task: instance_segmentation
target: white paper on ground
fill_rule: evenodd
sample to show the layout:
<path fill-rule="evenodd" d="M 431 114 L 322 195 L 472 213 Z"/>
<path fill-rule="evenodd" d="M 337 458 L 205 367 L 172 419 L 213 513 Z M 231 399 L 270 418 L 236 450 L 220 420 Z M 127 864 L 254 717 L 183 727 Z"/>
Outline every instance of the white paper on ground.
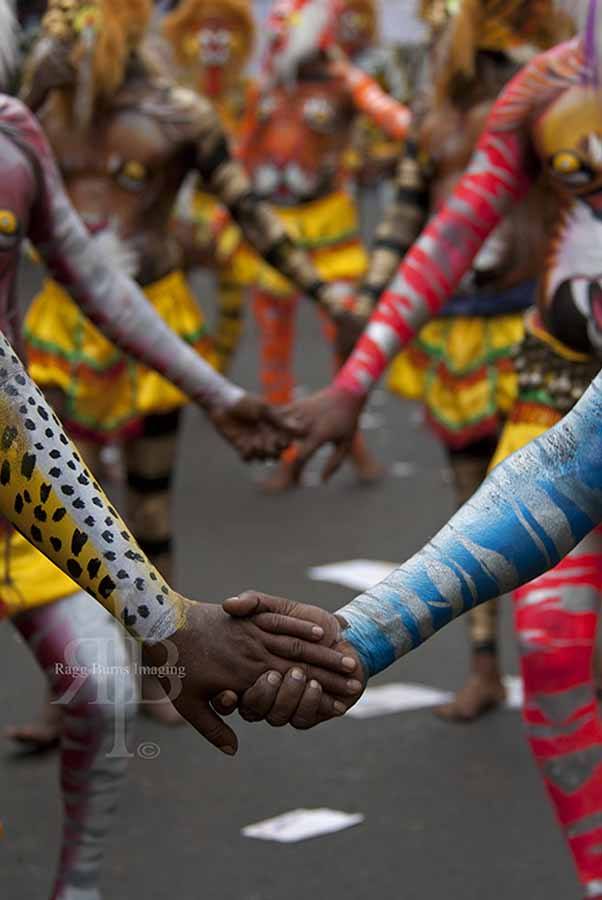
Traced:
<path fill-rule="evenodd" d="M 350 814 L 326 808 L 308 809 L 300 808 L 246 827 L 242 829 L 243 836 L 258 839 L 275 841 L 285 843 L 291 843 L 339 831 L 357 825 L 364 821 L 364 816 L 360 814 Z"/>
<path fill-rule="evenodd" d="M 435 688 L 416 684 L 400 683 L 390 683 L 367 689 L 356 705 L 349 710 L 347 716 L 354 718 L 363 719 L 405 711 L 416 710 L 440 705 L 450 701 L 453 695 Z"/>
<path fill-rule="evenodd" d="M 523 704 L 523 698 L 524 696 L 522 680 L 519 676 L 504 676 L 503 681 L 507 691 L 506 704 L 507 708 L 514 709 L 521 709 Z"/>
<path fill-rule="evenodd" d="M 348 587 L 354 590 L 365 590 L 382 580 L 397 566 L 393 563 L 374 560 L 357 559 L 310 568 L 307 573 L 311 580 L 324 581 Z"/>

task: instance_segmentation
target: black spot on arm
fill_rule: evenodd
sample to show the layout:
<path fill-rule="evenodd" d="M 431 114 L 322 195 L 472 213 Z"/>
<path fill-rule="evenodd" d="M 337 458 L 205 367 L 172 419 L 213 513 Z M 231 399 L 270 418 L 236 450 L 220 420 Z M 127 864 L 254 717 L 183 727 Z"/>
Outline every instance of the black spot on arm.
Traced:
<path fill-rule="evenodd" d="M 21 474 L 29 480 L 32 476 L 33 472 L 35 468 L 37 458 L 35 454 L 30 454 L 26 452 L 22 457 L 21 468 Z"/>
<path fill-rule="evenodd" d="M 47 521 L 47 513 L 41 505 L 39 505 L 34 508 L 34 516 L 38 521 L 43 523 Z"/>
<path fill-rule="evenodd" d="M 97 558 L 93 558 L 88 562 L 87 569 L 90 578 L 95 579 L 98 575 L 98 573 L 101 567 L 101 560 Z"/>
<path fill-rule="evenodd" d="M 38 543 L 42 543 L 43 539 L 42 533 L 38 526 L 32 524 L 30 531 L 33 540 Z"/>
<path fill-rule="evenodd" d="M 54 522 L 59 522 L 65 517 L 67 510 L 63 507 L 58 507 L 55 511 L 52 517 Z"/>
<path fill-rule="evenodd" d="M 74 556 L 78 556 L 88 540 L 88 535 L 82 532 L 78 529 L 75 529 L 72 538 L 71 547 L 71 551 Z"/>
<path fill-rule="evenodd" d="M 72 577 L 77 579 L 81 576 L 82 572 L 82 568 L 80 564 L 74 559 L 69 559 L 67 562 L 67 569 L 69 573 Z"/>
<path fill-rule="evenodd" d="M 2 486 L 6 486 L 10 483 L 11 475 L 11 469 L 10 464 L 8 460 L 4 460 L 0 469 L 0 483 Z"/>
<path fill-rule="evenodd" d="M 114 590 L 116 586 L 112 579 L 107 575 L 101 581 L 99 585 L 99 595 L 105 599 L 108 599 Z"/>

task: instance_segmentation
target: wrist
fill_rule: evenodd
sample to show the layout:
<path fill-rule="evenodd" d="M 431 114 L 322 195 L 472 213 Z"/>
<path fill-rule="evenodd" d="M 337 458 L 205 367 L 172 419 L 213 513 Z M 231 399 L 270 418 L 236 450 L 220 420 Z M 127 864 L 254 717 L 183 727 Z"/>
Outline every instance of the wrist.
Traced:
<path fill-rule="evenodd" d="M 203 389 L 197 398 L 197 405 L 209 416 L 228 411 L 238 404 L 246 394 L 245 390 L 222 376 L 216 372 L 212 372 L 214 380 L 211 390 Z"/>
<path fill-rule="evenodd" d="M 353 353 L 337 373 L 331 385 L 331 390 L 335 391 L 342 401 L 348 404 L 352 403 L 360 408 L 364 405 L 372 387 L 372 383 L 367 384 L 355 375 L 353 364 Z"/>
<path fill-rule="evenodd" d="M 362 611 L 361 604 L 361 597 L 359 597 L 337 612 L 336 616 L 342 627 L 342 641 L 348 644 L 355 652 L 359 658 L 365 674 L 366 679 L 382 671 L 392 664 L 397 657 L 394 645 L 378 624 Z"/>

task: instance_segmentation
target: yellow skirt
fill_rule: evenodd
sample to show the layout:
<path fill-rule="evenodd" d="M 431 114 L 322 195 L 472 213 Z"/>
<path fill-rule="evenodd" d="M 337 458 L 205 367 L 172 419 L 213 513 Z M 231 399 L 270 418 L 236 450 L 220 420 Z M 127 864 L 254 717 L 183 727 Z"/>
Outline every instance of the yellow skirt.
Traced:
<path fill-rule="evenodd" d="M 32 377 L 44 388 L 58 388 L 64 393 L 66 402 L 64 419 L 74 433 L 105 443 L 137 432 L 144 416 L 168 412 L 186 404 L 187 398 L 157 373 L 137 363 L 112 344 L 85 316 L 77 305 L 57 283 L 48 280 L 33 302 L 25 321 L 25 339 Z M 144 289 L 145 295 L 166 324 L 212 363 L 213 353 L 202 313 L 181 272 L 177 271 Z"/>
<path fill-rule="evenodd" d="M 0 618 L 6 617 L 50 603 L 71 595 L 80 590 L 77 584 L 66 575 L 17 532 L 5 526 L 0 534 Z"/>
<path fill-rule="evenodd" d="M 457 449 L 497 433 L 502 419 L 510 410 L 516 398 L 518 385 L 512 358 L 524 335 L 524 316 L 523 312 L 489 317 L 471 317 L 453 316 L 436 319 L 425 326 L 411 346 L 396 358 L 391 367 L 388 384 L 391 390 L 408 399 L 421 400 L 425 405 L 429 422 L 447 446 Z"/>
<path fill-rule="evenodd" d="M 358 215 L 354 202 L 346 192 L 339 191 L 324 198 L 292 208 L 273 208 L 289 234 L 296 243 L 308 252 L 321 278 L 329 282 L 354 282 L 363 276 L 367 267 L 367 258 L 360 239 Z M 254 287 L 261 291 L 283 298 L 289 298 L 298 293 L 296 288 L 265 262 L 246 244 L 238 227 L 230 220 L 223 219 L 222 224 L 216 226 L 217 238 L 217 257 L 229 282 L 245 286 Z"/>
<path fill-rule="evenodd" d="M 537 438 L 563 418 L 562 413 L 542 404 L 518 401 L 504 427 L 494 455 L 490 465 L 490 470 L 496 466 L 513 453 L 521 449 L 531 441 Z"/>

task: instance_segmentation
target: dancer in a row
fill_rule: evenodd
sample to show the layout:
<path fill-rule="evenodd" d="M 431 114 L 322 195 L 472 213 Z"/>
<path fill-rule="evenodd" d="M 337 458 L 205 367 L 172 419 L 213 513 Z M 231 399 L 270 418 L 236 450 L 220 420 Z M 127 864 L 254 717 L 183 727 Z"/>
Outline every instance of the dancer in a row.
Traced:
<path fill-rule="evenodd" d="M 19 613 L 14 620 L 47 672 L 72 645 L 96 637 L 100 647 L 112 644 L 117 667 L 125 660 L 123 648 L 105 616 L 76 592 L 79 584 L 143 644 L 151 665 L 162 666 L 166 655 L 160 641 L 169 638 L 187 674 L 176 701 L 179 711 L 203 734 L 226 753 L 235 752 L 236 741 L 211 710 L 208 701 L 223 687 L 239 687 L 280 658 L 285 673 L 300 646 L 315 661 L 344 672 L 340 657 L 318 657 L 319 647 L 295 639 L 315 640 L 312 624 L 290 623 L 294 641 L 284 638 L 269 646 L 256 631 L 233 631 L 214 606 L 190 603 L 171 589 L 143 553 L 83 463 L 39 389 L 31 381 L 5 337 L 0 340 L 0 513 L 7 521 L 1 531 L 4 548 L 0 595 L 3 613 Z M 111 267 L 70 206 L 44 136 L 34 119 L 21 104 L 2 94 L 0 98 L 0 325 L 3 332 L 18 343 L 20 324 L 14 285 L 23 241 L 28 236 L 57 280 L 73 294 L 101 330 L 126 352 L 158 370 L 203 407 L 221 433 L 246 457 L 278 455 L 290 438 L 283 419 L 214 372 L 192 349 L 171 332 L 148 304 L 134 283 Z M 66 810 L 63 855 L 53 897 L 68 900 L 86 888 L 96 898 L 98 866 L 122 772 L 121 764 L 105 760 L 112 714 L 130 715 L 125 705 L 131 681 L 126 675 L 101 682 L 90 677 L 83 685 L 75 676 L 52 681 L 52 689 L 65 703 L 63 770 Z M 0 79 L 9 74 L 12 20 L 8 5 L 0 3 Z M 348 678 L 319 670 L 314 673 L 338 694 L 349 690 Z M 10 521 L 38 550 L 31 550 L 7 526 Z M 39 558 L 42 551 L 65 575 Z M 79 750 L 68 743 L 78 732 Z M 108 702 L 95 705 L 99 690 Z M 103 798 L 98 791 L 99 778 L 107 792 Z"/>
<path fill-rule="evenodd" d="M 247 75 L 246 70 L 255 42 L 255 20 L 250 0 L 183 0 L 163 21 L 161 29 L 170 51 L 174 76 L 185 85 L 206 97 L 213 103 L 227 131 L 234 152 L 243 129 L 248 109 L 255 103 L 256 81 Z M 183 209 L 174 216 L 174 232 L 184 250 L 186 263 L 192 266 L 202 265 L 215 270 L 215 286 L 217 305 L 217 321 L 212 332 L 212 348 L 219 371 L 228 372 L 243 331 L 246 296 L 248 289 L 244 272 L 229 263 L 233 248 L 239 241 L 237 228 L 227 218 L 216 196 L 195 188 L 194 180 L 182 195 Z"/>
<path fill-rule="evenodd" d="M 553 214 L 554 201 L 538 187 L 524 201 L 516 205 L 484 245 L 464 277 L 456 294 L 446 302 L 440 316 L 423 328 L 405 353 L 395 359 L 388 385 L 402 397 L 423 400 L 428 421 L 446 450 L 458 506 L 472 495 L 484 477 L 496 447 L 503 419 L 515 400 L 516 382 L 513 357 L 524 335 L 524 311 L 535 303 L 535 279 L 542 265 L 545 246 L 545 226 Z M 358 292 L 363 303 L 375 303 L 388 286 L 403 259 L 430 217 L 449 195 L 467 165 L 492 106 L 504 86 L 529 58 L 572 34 L 567 15 L 555 9 L 554 2 L 465 0 L 439 33 L 430 53 L 432 61 L 428 85 L 416 102 L 412 131 L 399 164 L 396 197 L 377 232 L 368 272 Z M 437 711 L 442 717 L 466 721 L 476 717 L 505 699 L 497 658 L 497 606 L 494 602 L 474 610 L 468 618 L 472 661 L 470 676 L 454 700 Z"/>
<path fill-rule="evenodd" d="M 331 0 L 311 0 L 293 5 L 279 0 L 273 7 L 268 25 L 269 38 L 261 81 L 252 107 L 248 110 L 239 152 L 252 181 L 256 195 L 272 205 L 287 232 L 309 252 L 321 276 L 343 300 L 365 269 L 366 261 L 360 239 L 357 209 L 345 185 L 344 162 L 359 109 L 398 138 L 404 136 L 409 120 L 408 110 L 386 96 L 368 75 L 339 59 L 334 70 L 329 53 L 342 39 L 337 30 L 337 15 L 345 5 Z M 277 405 L 292 401 L 293 382 L 294 321 L 300 293 L 298 286 L 266 266 L 224 219 L 220 246 L 228 249 L 228 276 L 231 284 L 252 286 L 252 302 L 260 334 L 261 380 L 264 396 Z M 381 471 L 359 436 L 352 455 L 360 477 L 370 481 Z M 342 48 L 356 53 L 374 38 L 374 16 L 363 16 L 359 19 L 360 31 L 345 32 L 351 42 Z M 290 461 L 287 456 L 267 486 L 273 490 L 290 486 Z M 326 324 L 329 337 L 333 338 L 331 325 Z"/>
<path fill-rule="evenodd" d="M 527 320 L 528 331 L 518 357 L 520 394 L 501 438 L 496 463 L 554 424 L 575 404 L 600 366 L 601 330 L 599 208 L 602 177 L 600 84 L 602 27 L 596 1 L 591 1 L 587 28 L 580 37 L 535 58 L 507 87 L 494 107 L 466 174 L 410 251 L 377 308 L 357 348 L 332 387 L 300 404 L 312 429 L 299 457 L 303 459 L 319 445 L 333 440 L 339 445 L 327 469 L 331 471 L 348 447 L 364 400 L 390 359 L 443 304 L 454 291 L 486 239 L 539 175 L 545 175 L 548 189 L 557 193 L 562 201 L 540 281 L 538 311 Z M 556 563 L 600 522 L 600 413 L 598 389 L 593 388 L 581 411 L 527 452 L 514 456 L 508 466 L 495 471 L 486 487 L 439 536 L 399 574 L 352 608 L 355 635 L 372 671 L 423 639 L 459 612 L 531 579 Z M 516 593 L 517 621 L 521 642 L 526 716 L 531 744 L 572 851 L 586 897 L 602 896 L 602 864 L 599 853 L 602 774 L 600 763 L 601 729 L 591 665 L 600 601 L 601 548 L 598 533 L 592 533 L 586 543 L 548 575 Z M 393 605 L 403 610 L 403 627 L 396 628 L 389 616 Z M 518 478 L 514 488 L 506 480 L 508 470 Z M 362 621 L 372 636 L 367 643 Z M 378 614 L 378 627 L 369 620 Z"/>
<path fill-rule="evenodd" d="M 179 268 L 178 248 L 168 235 L 169 214 L 184 178 L 193 171 L 222 200 L 260 254 L 316 301 L 330 315 L 338 315 L 332 290 L 316 273 L 307 255 L 290 240 L 278 219 L 253 192 L 243 169 L 232 157 L 221 123 L 209 101 L 155 74 L 141 50 L 152 10 L 151 0 L 80 2 L 52 1 L 43 25 L 43 37 L 33 52 L 23 93 L 45 127 L 72 201 L 96 242 L 142 285 L 149 300 L 168 325 L 200 352 L 205 332 L 200 312 Z M 97 330 L 63 289 L 50 280 L 33 304 L 26 320 L 26 338 L 33 376 L 52 396 L 94 470 L 102 443 L 120 437 L 126 441 L 129 522 L 144 549 L 167 577 L 171 571 L 173 548 L 170 501 L 179 419 L 185 397 L 150 371 L 132 363 Z"/>

